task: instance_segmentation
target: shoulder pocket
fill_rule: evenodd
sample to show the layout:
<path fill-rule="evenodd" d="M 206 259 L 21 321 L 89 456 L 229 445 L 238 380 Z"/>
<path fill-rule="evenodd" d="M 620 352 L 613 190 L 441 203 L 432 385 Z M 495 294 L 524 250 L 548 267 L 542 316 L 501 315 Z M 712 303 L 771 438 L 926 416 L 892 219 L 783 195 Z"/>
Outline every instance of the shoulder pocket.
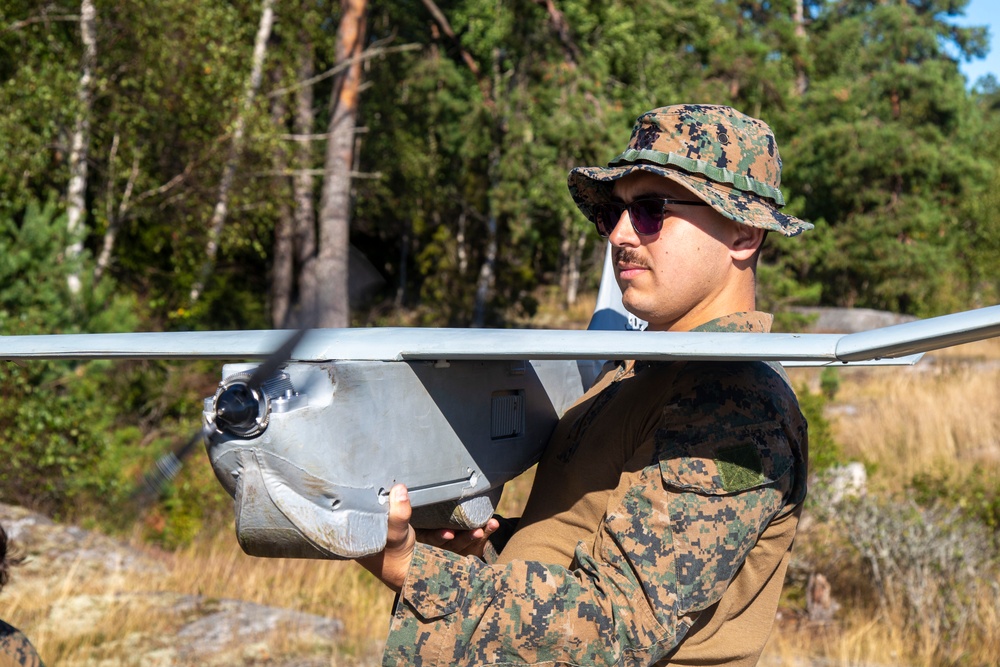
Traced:
<path fill-rule="evenodd" d="M 656 432 L 657 454 L 664 484 L 675 489 L 711 495 L 727 495 L 777 483 L 792 468 L 793 458 L 786 434 L 776 421 L 768 421 L 760 423 L 735 427 L 707 427 L 662 428 Z"/>

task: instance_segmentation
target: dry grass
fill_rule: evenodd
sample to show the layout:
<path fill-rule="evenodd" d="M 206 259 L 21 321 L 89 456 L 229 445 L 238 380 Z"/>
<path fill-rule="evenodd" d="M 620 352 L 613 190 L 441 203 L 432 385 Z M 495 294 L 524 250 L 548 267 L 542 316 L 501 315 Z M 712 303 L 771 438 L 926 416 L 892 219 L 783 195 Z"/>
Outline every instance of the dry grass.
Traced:
<path fill-rule="evenodd" d="M 943 647 L 930 635 L 907 631 L 905 621 L 900 614 L 871 611 L 861 600 L 852 605 L 847 603 L 834 624 L 812 625 L 806 622 L 780 622 L 771 636 L 759 664 L 766 667 L 820 665 L 824 667 L 936 667 L 943 664 L 995 666 L 1000 655 L 1000 633 L 996 630 L 998 619 L 995 614 L 982 619 L 983 625 L 994 628 L 985 641 L 978 639 Z M 984 609 L 996 606 L 983 599 L 978 606 Z M 950 658 L 942 663 L 939 657 L 943 651 L 950 653 Z"/>
<path fill-rule="evenodd" d="M 353 562 L 288 559 L 261 559 L 248 556 L 242 552 L 233 533 L 221 533 L 199 541 L 169 557 L 169 577 L 164 589 L 214 597 L 240 599 L 266 605 L 297 610 L 341 620 L 344 624 L 346 644 L 361 648 L 373 641 L 384 640 L 394 595 L 371 575 Z"/>
<path fill-rule="evenodd" d="M 549 288 L 535 292 L 538 302 L 537 312 L 529 318 L 513 313 L 507 315 L 511 325 L 520 328 L 551 329 L 586 329 L 596 306 L 597 294 L 591 293 L 581 294 L 573 305 L 567 305 L 564 295 L 558 288 Z"/>
<path fill-rule="evenodd" d="M 177 630 L 167 626 L 161 596 L 198 595 L 210 607 L 213 600 L 241 600 L 341 620 L 344 632 L 336 638 L 340 664 L 376 664 L 387 630 L 394 594 L 353 562 L 252 558 L 242 552 L 232 532 L 203 536 L 192 545 L 173 554 L 136 546 L 162 565 L 162 573 L 126 573 L 116 578 L 90 578 L 73 566 L 61 577 L 41 587 L 23 588 L 15 584 L 4 590 L 3 619 L 24 629 L 48 664 L 92 664 L 95 653 L 109 664 L 132 664 L 131 653 L 136 647 L 125 640 L 120 647 L 109 648 L 109 642 L 160 632 L 168 638 Z M 281 636 L 266 649 L 277 654 L 296 647 L 282 644 Z"/>
<path fill-rule="evenodd" d="M 938 472 L 963 474 L 975 469 L 1000 478 L 1000 338 L 934 352 L 913 367 L 893 367 L 845 368 L 840 370 L 840 387 L 828 413 L 836 440 L 842 446 L 844 458 L 866 462 L 875 472 L 875 483 L 884 490 L 897 491 L 918 473 Z M 791 375 L 797 387 L 804 382 L 818 392 L 818 370 L 795 369 Z"/>
<path fill-rule="evenodd" d="M 828 415 L 844 459 L 863 461 L 871 472 L 870 489 L 880 494 L 900 494 L 916 476 L 927 473 L 954 480 L 977 478 L 1000 488 L 1000 340 L 995 339 L 935 352 L 913 367 L 893 367 L 842 369 L 836 398 L 828 406 Z M 825 527 L 816 526 L 800 535 L 795 549 L 831 576 L 842 607 L 833 625 L 810 625 L 797 614 L 785 614 L 766 648 L 764 665 L 804 665 L 821 658 L 829 665 L 996 665 L 1000 650 L 1000 625 L 996 566 L 979 572 L 981 589 L 963 612 L 976 619 L 966 636 L 942 646 L 941 636 L 900 607 L 879 607 L 859 559 L 839 556 Z M 790 374 L 797 387 L 804 383 L 814 391 L 819 391 L 819 371 L 795 368 Z M 948 580 L 952 572 L 930 572 L 926 575 Z"/>
<path fill-rule="evenodd" d="M 932 471 L 966 471 L 978 467 L 997 473 L 1000 468 L 1000 369 L 980 370 L 966 366 L 944 368 L 939 371 L 882 373 L 862 383 L 845 382 L 841 401 L 853 406 L 857 412 L 840 411 L 834 420 L 835 437 L 843 444 L 845 454 L 850 458 L 874 463 L 882 473 L 879 478 L 893 490 L 899 490 L 895 483 L 912 479 L 918 473 Z"/>

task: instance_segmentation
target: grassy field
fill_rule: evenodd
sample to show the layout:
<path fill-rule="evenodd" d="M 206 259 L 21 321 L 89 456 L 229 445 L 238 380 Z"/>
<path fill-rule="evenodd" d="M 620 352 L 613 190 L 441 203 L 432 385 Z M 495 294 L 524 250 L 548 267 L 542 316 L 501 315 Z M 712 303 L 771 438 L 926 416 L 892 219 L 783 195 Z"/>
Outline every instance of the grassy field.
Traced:
<path fill-rule="evenodd" d="M 843 461 L 862 461 L 869 472 L 869 498 L 900 499 L 922 475 L 939 481 L 927 488 L 958 513 L 977 497 L 985 502 L 1000 495 L 1000 341 L 996 340 L 942 352 L 912 368 L 843 369 L 826 412 Z M 867 563 L 824 518 L 806 519 L 798 541 L 781 616 L 761 664 L 771 665 L 995 665 L 1000 654 L 1000 613 L 995 550 L 972 576 L 976 584 L 963 599 L 945 598 L 952 581 L 948 572 L 931 569 L 921 574 L 936 596 L 921 617 L 899 597 L 887 601 L 874 593 Z M 29 593 L 3 592 L 4 618 L 28 631 L 50 664 L 84 664 L 92 646 L 131 627 L 158 627 L 154 609 L 146 616 L 132 608 L 127 618 L 111 612 L 96 620 L 91 630 L 72 643 L 40 627 L 41 610 L 56 608 L 68 594 L 104 594 L 140 590 L 195 594 L 211 597 L 240 599 L 341 619 L 345 629 L 331 664 L 374 664 L 387 629 L 393 595 L 352 563 L 253 559 L 242 554 L 231 530 L 199 535 L 191 545 L 173 552 L 156 552 L 165 569 L 163 576 L 125 576 L 112 584 L 67 573 L 65 582 Z M 811 623 L 805 614 L 802 587 L 809 570 L 822 571 L 832 583 L 832 593 L 840 607 L 832 623 Z M 526 499 L 531 477 L 529 473 L 509 485 L 501 505 L 504 513 L 515 515 Z M 790 375 L 801 391 L 820 392 L 820 372 L 794 368 Z M 889 584 L 906 587 L 902 571 Z M 810 508 L 819 517 L 825 508 Z M 968 621 L 956 627 L 955 618 Z"/>
<path fill-rule="evenodd" d="M 900 491 L 899 482 L 911 479 L 914 475 L 936 471 L 966 474 L 974 470 L 987 471 L 1000 480 L 1000 355 L 1000 340 L 992 339 L 932 353 L 914 367 L 841 369 L 840 387 L 829 410 L 835 436 L 847 459 L 870 462 L 878 471 L 874 479 L 889 490 Z M 791 376 L 797 387 L 804 381 L 814 392 L 819 390 L 818 371 L 792 368 Z"/>
<path fill-rule="evenodd" d="M 883 530 L 883 542 L 871 545 L 892 556 L 878 563 L 892 562 L 899 571 L 883 574 L 882 580 L 896 592 L 880 596 L 872 583 L 871 564 L 835 534 L 836 523 L 803 521 L 787 591 L 795 598 L 795 567 L 820 569 L 830 580 L 840 608 L 832 624 L 814 624 L 804 620 L 801 607 L 786 609 L 765 654 L 776 664 L 800 664 L 804 657 L 825 657 L 835 665 L 996 665 L 1000 659 L 1000 585 L 998 581 L 996 512 L 1000 507 L 1000 340 L 995 339 L 935 352 L 913 367 L 841 369 L 836 393 L 826 410 L 843 461 L 863 461 L 869 474 L 867 505 L 879 507 L 856 532 Z M 937 529 L 912 499 L 937 508 L 956 527 L 968 518 L 978 537 L 985 537 L 985 553 L 970 554 L 977 545 L 963 533 Z M 820 373 L 815 370 L 793 369 L 790 376 L 797 386 L 820 392 Z M 919 600 L 918 592 L 925 596 L 923 607 L 907 603 L 910 596 Z M 854 513 L 838 527 L 856 529 L 848 522 L 862 515 Z M 962 597 L 948 597 L 950 587 L 966 592 Z M 909 546 L 920 535 L 938 538 Z M 967 572 L 971 556 L 977 556 L 975 572 Z M 812 515 L 823 515 L 825 508 L 812 506 Z M 881 525 L 871 521 L 882 510 Z M 884 509 L 902 508 L 897 516 Z"/>

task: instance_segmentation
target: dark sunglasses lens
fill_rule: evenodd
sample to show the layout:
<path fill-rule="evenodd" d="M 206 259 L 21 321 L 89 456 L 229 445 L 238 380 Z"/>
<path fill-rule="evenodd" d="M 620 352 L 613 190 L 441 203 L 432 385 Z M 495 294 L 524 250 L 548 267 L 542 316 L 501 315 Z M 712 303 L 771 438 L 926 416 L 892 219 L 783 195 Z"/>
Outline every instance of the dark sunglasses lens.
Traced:
<path fill-rule="evenodd" d="M 593 207 L 593 220 L 599 234 L 603 237 L 608 237 L 613 231 L 621 215 L 623 209 L 620 205 L 610 204 L 600 204 Z"/>
<path fill-rule="evenodd" d="M 656 233 L 661 229 L 664 213 L 664 204 L 663 200 L 652 199 L 648 200 L 638 200 L 631 203 L 629 207 L 629 213 L 634 228 L 637 234 L 642 235 L 651 235 Z"/>

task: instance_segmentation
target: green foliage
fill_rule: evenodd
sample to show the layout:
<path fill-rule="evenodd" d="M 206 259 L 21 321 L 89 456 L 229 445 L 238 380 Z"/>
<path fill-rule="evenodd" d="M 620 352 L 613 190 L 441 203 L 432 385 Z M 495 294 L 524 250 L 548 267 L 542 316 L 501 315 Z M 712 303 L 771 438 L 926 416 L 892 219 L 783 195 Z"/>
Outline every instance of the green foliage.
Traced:
<path fill-rule="evenodd" d="M 983 621 L 998 612 L 995 585 L 999 573 L 996 544 L 991 544 L 990 532 L 983 524 L 962 516 L 959 510 L 938 504 L 919 506 L 909 499 L 869 498 L 848 498 L 838 503 L 833 516 L 833 526 L 850 544 L 862 563 L 859 572 L 866 580 L 867 594 L 875 593 L 882 610 L 894 613 L 904 619 L 907 634 L 933 648 L 938 664 L 954 664 L 953 647 L 980 645 L 988 635 L 991 624 Z"/>
<path fill-rule="evenodd" d="M 111 456 L 123 439 L 134 438 L 135 430 L 118 431 L 118 380 L 115 365 L 109 362 L 78 364 L 40 361 L 0 365 L 0 458 L 7 462 L 0 470 L 0 491 L 4 500 L 59 513 L 69 512 L 83 499 L 118 497 L 123 489 L 118 456 Z M 0 334 L 22 334 L 60 332 L 110 331 L 135 327 L 135 300 L 127 296 L 115 296 L 112 284 L 94 285 L 89 275 L 93 267 L 86 257 L 77 265 L 84 287 L 78 296 L 71 295 L 66 283 L 71 268 L 62 260 L 66 245 L 66 216 L 57 214 L 55 205 L 29 205 L 22 220 L 0 219 Z"/>
<path fill-rule="evenodd" d="M 828 400 L 834 400 L 839 389 L 840 385 L 840 374 L 838 369 L 834 367 L 826 367 L 821 371 L 820 378 L 820 386 L 822 395 Z"/>
<path fill-rule="evenodd" d="M 415 47 L 366 59 L 359 121 L 357 170 L 369 176 L 352 181 L 351 240 L 388 279 L 379 318 L 403 305 L 420 324 L 468 325 L 475 314 L 477 282 L 493 242 L 496 256 L 486 321 L 494 326 L 537 307 L 536 295 L 560 283 L 576 260 L 591 271 L 583 282 L 593 286 L 603 246 L 566 193 L 565 176 L 573 166 L 603 164 L 623 147 L 636 114 L 656 106 L 685 102 L 732 104 L 769 122 L 777 134 L 784 162 L 785 211 L 813 221 L 817 229 L 793 240 L 770 235 L 759 266 L 759 302 L 786 331 L 803 326 L 788 310 L 795 305 L 863 306 L 926 315 L 996 302 L 1000 294 L 995 262 L 1000 249 L 1000 97 L 996 81 L 985 80 L 969 91 L 956 63 L 986 53 L 986 31 L 952 25 L 968 3 L 963 0 L 908 1 L 804 0 L 805 22 L 796 25 L 793 2 L 565 0 L 555 3 L 566 23 L 561 32 L 545 4 L 531 0 L 439 0 L 456 36 L 449 38 L 419 0 L 370 0 L 369 47 Z M 247 141 L 237 167 L 217 263 L 203 297 L 192 309 L 186 298 L 203 262 L 206 235 L 246 82 L 261 3 L 254 0 L 100 0 L 86 199 L 86 250 L 77 268 L 65 264 L 65 221 L 52 194 L 67 191 L 71 137 L 79 114 L 80 36 L 76 22 L 52 19 L 52 7 L 27 0 L 9 0 L 0 7 L 0 311 L 0 333 L 261 327 L 266 325 L 275 225 L 289 201 L 289 178 L 274 171 L 291 150 L 292 112 L 302 54 L 313 58 L 316 136 L 328 127 L 339 4 L 323 0 L 279 2 L 260 95 L 246 114 Z M 3 496 L 65 512 L 102 496 L 121 498 L 132 475 L 174 439 L 150 431 L 186 432 L 192 403 L 206 391 L 177 377 L 204 377 L 205 370 L 150 364 L 32 363 L 0 366 L 0 452 L 12 461 L 0 480 Z M 826 376 L 821 394 L 800 393 L 810 424 L 813 469 L 831 466 L 840 456 L 822 409 L 837 391 L 834 376 Z M 196 491 L 180 482 L 153 533 L 165 544 L 181 543 L 203 521 Z M 93 281 L 94 259 L 112 227 L 119 231 L 104 281 Z M 65 287 L 70 272 L 79 272 L 85 288 L 75 297 Z M 309 150 L 316 168 L 327 145 L 315 136 Z M 140 438 L 154 444 L 137 453 L 130 445 Z"/>
<path fill-rule="evenodd" d="M 983 524 L 992 531 L 994 546 L 1000 550 L 1000 480 L 982 468 L 975 468 L 967 477 L 961 478 L 951 473 L 934 471 L 917 474 L 908 484 L 917 503 L 924 507 L 931 507 L 940 504 L 950 508 L 958 508 L 967 519 Z"/>
<path fill-rule="evenodd" d="M 828 398 L 824 393 L 812 393 L 807 385 L 802 384 L 796 392 L 800 408 L 808 423 L 809 449 L 809 466 L 810 474 L 820 473 L 842 462 L 842 453 L 839 445 L 834 439 L 830 423 L 824 413 Z"/>
<path fill-rule="evenodd" d="M 977 113 L 948 48 L 970 57 L 983 53 L 982 29 L 957 29 L 946 22 L 965 3 L 945 2 L 877 4 L 842 1 L 823 3 L 809 34 L 815 57 L 808 91 L 782 123 L 794 134 L 785 153 L 789 189 L 804 196 L 798 212 L 808 218 L 826 221 L 813 233 L 804 256 L 785 259 L 785 266 L 800 276 L 809 275 L 823 284 L 822 302 L 829 305 L 860 306 L 925 315 L 960 309 L 970 294 L 956 287 L 968 284 L 968 266 L 962 261 L 963 227 L 969 224 L 968 204 L 987 181 L 994 167 L 981 155 Z"/>
<path fill-rule="evenodd" d="M 761 305 L 780 314 L 793 305 L 867 306 L 924 315 L 989 303 L 1000 293 L 990 261 L 1000 249 L 997 162 L 1000 128 L 989 80 L 969 93 L 955 60 L 981 57 L 987 46 L 985 30 L 952 25 L 967 4 L 962 0 L 886 3 L 845 0 L 805 0 L 805 22 L 796 25 L 793 2 L 568 0 L 556 4 L 566 24 L 561 32 L 543 3 L 528 1 L 443 0 L 437 4 L 457 36 L 448 38 L 421 2 L 371 0 L 368 31 L 374 47 L 416 46 L 414 50 L 379 55 L 366 61 L 359 133 L 359 171 L 381 176 L 355 180 L 351 239 L 387 277 L 387 298 L 421 312 L 424 323 L 468 324 L 495 223 L 497 253 L 488 319 L 498 325 L 538 287 L 564 281 L 579 237 L 584 239 L 583 260 L 599 255 L 602 245 L 568 198 L 564 178 L 572 166 L 603 163 L 623 146 L 634 116 L 653 106 L 682 102 L 731 103 L 774 126 L 784 158 L 787 211 L 817 222 L 817 229 L 801 238 L 769 241 L 761 266 Z M 87 247 L 95 254 L 108 227 L 120 225 L 110 270 L 122 288 L 141 296 L 159 322 L 178 328 L 262 326 L 267 320 L 268 273 L 277 214 L 289 197 L 287 178 L 272 176 L 278 154 L 287 155 L 299 58 L 309 52 L 317 74 L 335 65 L 336 2 L 291 2 L 278 8 L 262 91 L 246 116 L 248 141 L 239 161 L 219 257 L 205 300 L 192 309 L 185 298 L 202 265 L 207 230 L 244 85 L 260 7 L 256 2 L 207 3 L 200 0 L 103 0 L 98 3 L 98 53 L 89 165 Z M 81 45 L 73 22 L 37 20 L 36 2 L 6 2 L 0 17 L 11 29 L 0 33 L 0 166 L 0 214 L 20 215 L 26 204 L 68 184 L 68 139 L 79 112 L 77 94 Z M 324 131 L 334 76 L 315 82 L 316 133 Z M 317 167 L 324 145 L 315 140 L 310 151 Z"/>
<path fill-rule="evenodd" d="M 151 508 L 144 518 L 143 531 L 145 539 L 168 549 L 174 549 L 187 545 L 201 532 L 207 530 L 216 531 L 232 527 L 232 500 L 215 479 L 211 466 L 200 461 L 185 467 L 183 471 L 164 492 L 164 496 L 158 504 Z M 170 442 L 158 443 L 165 448 Z"/>
<path fill-rule="evenodd" d="M 69 333 L 88 330 L 101 331 L 128 331 L 136 326 L 135 299 L 128 295 L 115 295 L 115 285 L 109 282 L 95 285 L 92 276 L 93 265 L 85 255 L 78 266 L 70 266 L 64 258 L 68 241 L 65 215 L 57 214 L 57 206 L 51 201 L 43 206 L 35 202 L 29 203 L 20 221 L 10 217 L 0 218 L 0 334 Z M 68 288 L 68 275 L 79 271 L 82 287 L 78 295 L 73 295 Z"/>

